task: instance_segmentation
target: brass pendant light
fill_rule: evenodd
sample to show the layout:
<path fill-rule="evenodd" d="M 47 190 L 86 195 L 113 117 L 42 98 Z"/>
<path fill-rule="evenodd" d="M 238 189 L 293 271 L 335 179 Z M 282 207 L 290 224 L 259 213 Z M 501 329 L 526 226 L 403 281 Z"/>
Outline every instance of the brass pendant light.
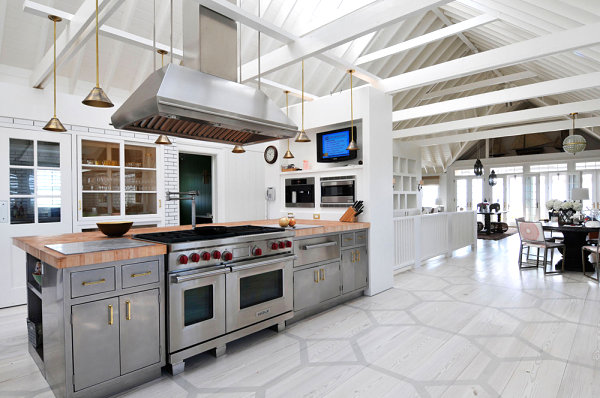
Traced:
<path fill-rule="evenodd" d="M 355 151 L 359 149 L 354 139 L 353 118 L 353 82 L 352 77 L 355 70 L 351 69 L 347 71 L 350 75 L 350 84 L 351 104 L 350 108 L 351 112 L 351 140 L 347 148 L 346 149 L 350 151 Z"/>
<path fill-rule="evenodd" d="M 168 137 L 168 136 L 162 134 L 156 139 L 155 144 L 162 145 L 171 145 L 172 143 Z"/>
<path fill-rule="evenodd" d="M 168 54 L 169 52 L 165 50 L 161 49 L 159 49 L 158 48 L 157 53 L 161 55 L 161 68 L 164 67 L 164 55 Z"/>
<path fill-rule="evenodd" d="M 63 132 L 67 131 L 60 121 L 56 115 L 56 23 L 62 21 L 62 18 L 54 15 L 48 15 L 48 18 L 53 21 L 54 29 L 54 65 L 53 69 L 54 89 L 54 111 L 53 116 L 43 128 L 44 130 L 56 132 Z"/>
<path fill-rule="evenodd" d="M 232 153 L 241 154 L 241 153 L 245 153 L 245 150 L 242 145 L 235 145 L 232 151 Z"/>
<path fill-rule="evenodd" d="M 287 142 L 287 150 L 283 157 L 283 158 L 287 159 L 291 159 L 295 157 L 294 156 L 291 152 L 289 146 L 290 141 L 288 137 Z M 286 116 L 289 116 L 288 99 L 288 95 L 290 92 L 289 90 L 285 90 L 284 92 L 286 97 Z"/>
<path fill-rule="evenodd" d="M 300 132 L 298 134 L 295 139 L 295 142 L 309 142 L 311 141 L 307 134 L 305 133 L 304 128 L 304 60 L 302 60 L 302 102 L 301 100 L 302 108 L 302 128 Z"/>
<path fill-rule="evenodd" d="M 99 30 L 98 21 L 98 0 L 96 0 L 96 85 L 82 102 L 84 104 L 88 106 L 104 108 L 115 106 L 110 100 L 99 84 L 99 41 L 98 28 Z"/>

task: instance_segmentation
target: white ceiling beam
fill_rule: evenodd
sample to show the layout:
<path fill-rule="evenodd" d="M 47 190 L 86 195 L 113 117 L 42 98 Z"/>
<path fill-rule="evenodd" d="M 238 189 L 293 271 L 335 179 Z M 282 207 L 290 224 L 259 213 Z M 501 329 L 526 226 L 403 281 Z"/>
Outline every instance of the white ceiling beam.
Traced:
<path fill-rule="evenodd" d="M 283 91 L 288 90 L 289 94 L 298 98 L 302 98 L 302 91 L 289 86 L 284 85 L 280 83 L 267 79 L 261 77 L 261 83 L 272 87 L 280 89 Z M 320 97 L 304 92 L 304 99 L 307 101 L 312 101 Z M 255 81 L 259 81 L 256 78 Z"/>
<path fill-rule="evenodd" d="M 393 93 L 405 90 L 424 86 L 442 81 L 453 79 L 493 69 L 505 67 L 580 48 L 594 45 L 600 43 L 600 23 L 595 23 L 527 40 L 431 66 L 382 80 L 380 85 L 386 93 Z"/>
<path fill-rule="evenodd" d="M 403 138 L 414 137 L 433 134 L 477 128 L 496 126 L 506 124 L 523 123 L 558 117 L 563 117 L 573 112 L 584 113 L 600 110 L 600 99 L 583 101 L 556 105 L 549 105 L 531 109 L 509 112 L 470 118 L 429 125 L 397 130 L 392 133 L 393 138 Z"/>
<path fill-rule="evenodd" d="M 502 103 L 512 102 L 521 100 L 559 94 L 579 90 L 600 86 L 600 71 L 587 74 L 574 76 L 500 90 L 455 99 L 401 110 L 393 112 L 392 119 L 394 122 L 423 117 L 470 109 Z"/>
<path fill-rule="evenodd" d="M 462 85 L 448 88 L 427 93 L 420 98 L 422 100 L 427 100 L 439 97 L 463 92 L 477 89 L 521 80 L 536 77 L 536 73 L 529 71 L 525 71 L 509 75 L 506 75 L 489 79 L 477 81 L 472 83 Z"/>
<path fill-rule="evenodd" d="M 476 47 L 463 33 L 464 32 L 458 32 L 457 35 L 462 42 L 474 53 L 478 53 L 479 51 Z M 450 26 L 453 24 L 440 8 L 435 8 L 434 10 L 433 8 L 433 13 L 444 22 L 445 25 Z M 493 15 L 496 13 L 488 13 Z"/>
<path fill-rule="evenodd" d="M 254 29 L 272 37 L 284 43 L 294 43 L 301 38 L 241 8 L 234 5 L 226 0 L 194 0 L 199 4 Z M 363 80 L 372 85 L 376 85 L 382 79 L 362 68 L 358 67 L 354 64 L 342 58 L 337 56 L 330 51 L 315 54 L 315 57 L 341 70 L 356 69 L 355 76 Z M 253 76 L 249 76 L 243 81 L 249 81 L 253 80 L 257 77 L 258 73 Z M 261 56 L 261 73 L 266 73 L 262 67 L 264 56 Z M 243 77 L 247 76 L 245 66 L 242 68 Z M 256 64 L 257 71 L 257 62 L 255 60 L 250 62 Z"/>
<path fill-rule="evenodd" d="M 153 50 L 153 45 L 152 40 L 127 32 L 123 30 L 104 25 L 99 27 L 99 34 L 105 37 L 109 37 L 116 40 L 143 48 L 147 50 Z M 26 0 L 23 6 L 24 11 L 30 14 L 46 18 L 50 14 L 59 16 L 65 21 L 71 21 L 74 15 L 57 9 Z M 156 49 L 161 49 L 166 51 L 170 51 L 170 45 L 160 43 L 156 42 Z M 173 52 L 174 57 L 183 58 L 183 51 L 174 47 Z"/>
<path fill-rule="evenodd" d="M 432 32 L 397 44 L 362 56 L 357 59 L 356 64 L 362 64 L 396 54 L 434 42 L 457 34 L 461 32 L 475 28 L 498 20 L 497 16 L 489 14 L 483 14 L 464 21 Z"/>
<path fill-rule="evenodd" d="M 572 120 L 557 121 L 523 125 L 468 133 L 458 134 L 420 140 L 407 140 L 407 142 L 421 146 L 432 146 L 436 145 L 470 141 L 528 134 L 541 133 L 554 131 L 567 130 L 572 127 Z M 600 117 L 589 117 L 575 120 L 575 128 L 584 128 L 600 126 Z"/>
<path fill-rule="evenodd" d="M 74 15 L 70 22 L 68 29 L 64 29 L 56 41 L 56 62 L 57 66 L 62 65 L 68 58 L 72 57 L 95 32 L 95 20 L 96 14 L 95 2 L 85 1 L 80 7 Z M 30 84 L 34 87 L 41 88 L 51 75 L 53 68 L 53 48 L 51 47 L 42 58 L 32 72 L 30 79 Z M 120 5 L 124 3 L 124 0 L 99 0 L 99 25 L 101 25 L 117 10 Z"/>
<path fill-rule="evenodd" d="M 448 3 L 452 0 L 422 0 L 418 2 L 410 2 L 399 0 L 381 0 L 344 16 L 309 33 L 295 41 L 271 52 L 261 57 L 261 73 L 267 73 L 279 70 L 307 58 L 326 51 L 357 38 L 403 20 L 423 13 L 439 5 Z M 258 76 L 258 64 L 255 60 L 243 65 L 242 69 L 244 78 L 251 81 Z"/>

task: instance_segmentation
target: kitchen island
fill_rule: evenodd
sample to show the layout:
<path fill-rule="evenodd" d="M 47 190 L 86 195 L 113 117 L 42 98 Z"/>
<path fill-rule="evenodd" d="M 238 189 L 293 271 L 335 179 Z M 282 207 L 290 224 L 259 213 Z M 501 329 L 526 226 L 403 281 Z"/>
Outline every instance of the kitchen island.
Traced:
<path fill-rule="evenodd" d="M 282 270 L 284 281 L 279 289 L 288 306 L 285 315 L 272 316 L 277 298 L 272 295 L 264 310 L 259 303 L 244 310 L 241 306 L 238 311 L 245 323 L 213 338 L 201 339 L 184 356 L 180 350 L 171 355 L 167 332 L 174 322 L 170 322 L 165 302 L 170 290 L 170 280 L 175 280 L 184 298 L 181 281 L 197 281 L 199 277 L 191 274 L 170 274 L 166 264 L 187 265 L 188 256 L 198 262 L 198 254 L 186 249 L 178 253 L 169 253 L 169 245 L 130 239 L 133 234 L 147 234 L 190 230 L 190 226 L 135 229 L 122 239 L 106 238 L 99 231 L 46 237 L 14 238 L 14 244 L 27 252 L 28 310 L 30 337 L 30 352 L 56 395 L 60 397 L 89 397 L 110 395 L 158 377 L 162 366 L 169 363 L 176 372 L 183 371 L 183 359 L 212 348 L 222 353 L 227 342 L 264 327 L 283 325 L 363 294 L 368 279 L 367 242 L 368 223 L 345 223 L 316 220 L 298 220 L 298 228 L 285 233 L 293 239 L 285 248 L 262 248 L 264 258 L 273 266 L 278 256 L 285 256 L 288 263 Z M 50 249 L 45 245 L 93 243 L 114 243 L 126 241 L 140 246 L 70 254 L 63 253 Z M 209 263 L 231 265 L 226 284 L 231 285 L 229 275 L 238 275 L 233 280 L 251 276 L 248 261 L 258 255 L 255 248 L 246 250 L 246 258 L 236 254 L 243 273 L 235 273 L 235 262 L 223 252 L 223 260 L 217 257 Z M 237 297 L 242 300 L 240 282 L 235 292 L 222 293 L 229 312 Z M 216 224 L 210 226 L 276 225 L 278 220 L 257 221 Z M 32 274 L 39 262 L 42 268 L 41 282 L 36 281 Z M 211 323 L 218 314 L 211 309 Z M 179 264 L 179 257 L 185 257 L 185 263 Z"/>

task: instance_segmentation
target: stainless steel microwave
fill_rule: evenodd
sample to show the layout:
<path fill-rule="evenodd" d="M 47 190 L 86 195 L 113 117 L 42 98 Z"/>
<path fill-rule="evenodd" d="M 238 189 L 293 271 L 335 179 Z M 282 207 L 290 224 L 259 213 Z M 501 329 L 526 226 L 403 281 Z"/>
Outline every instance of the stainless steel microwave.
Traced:
<path fill-rule="evenodd" d="M 335 177 L 323 177 L 320 182 L 321 186 L 321 207 L 345 207 L 353 205 L 356 196 L 355 181 L 355 176 L 339 176 Z"/>

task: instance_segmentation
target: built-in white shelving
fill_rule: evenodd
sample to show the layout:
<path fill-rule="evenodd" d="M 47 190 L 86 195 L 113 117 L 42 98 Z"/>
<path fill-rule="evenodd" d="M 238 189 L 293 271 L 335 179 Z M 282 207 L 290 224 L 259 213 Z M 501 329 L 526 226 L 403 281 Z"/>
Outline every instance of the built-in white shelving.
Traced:
<path fill-rule="evenodd" d="M 393 177 L 394 213 L 398 216 L 413 214 L 418 211 L 418 186 L 420 178 L 420 166 L 417 160 L 395 154 L 393 157 Z"/>

